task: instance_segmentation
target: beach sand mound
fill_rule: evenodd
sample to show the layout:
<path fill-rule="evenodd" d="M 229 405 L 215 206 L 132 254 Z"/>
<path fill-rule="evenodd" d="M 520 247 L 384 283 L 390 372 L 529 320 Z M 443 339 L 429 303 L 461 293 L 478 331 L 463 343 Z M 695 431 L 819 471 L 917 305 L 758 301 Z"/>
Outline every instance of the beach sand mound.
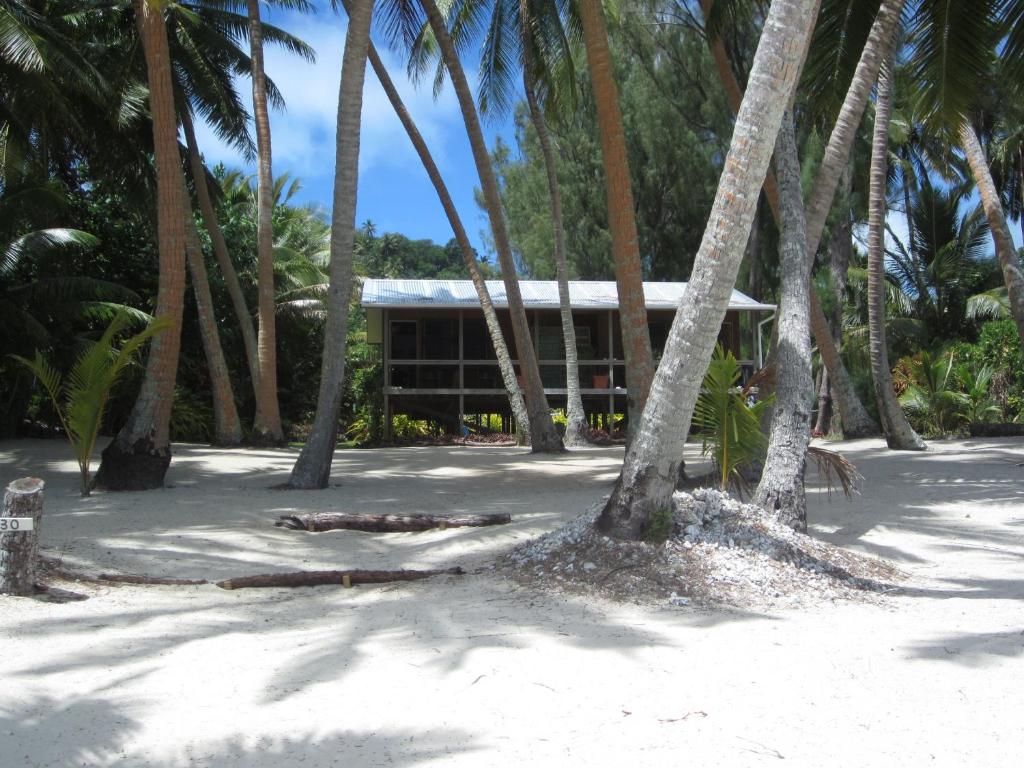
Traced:
<path fill-rule="evenodd" d="M 668 536 L 663 543 L 620 541 L 601 534 L 593 527 L 602 504 L 556 530 L 521 545 L 500 560 L 498 568 L 520 583 L 570 592 L 597 593 L 617 599 L 638 602 L 668 602 L 673 605 L 726 605 L 742 608 L 791 607 L 831 600 L 871 600 L 898 589 L 893 585 L 904 577 L 891 563 L 845 550 L 791 529 L 761 509 L 713 489 L 674 493 L 669 517 L 663 522 Z"/>

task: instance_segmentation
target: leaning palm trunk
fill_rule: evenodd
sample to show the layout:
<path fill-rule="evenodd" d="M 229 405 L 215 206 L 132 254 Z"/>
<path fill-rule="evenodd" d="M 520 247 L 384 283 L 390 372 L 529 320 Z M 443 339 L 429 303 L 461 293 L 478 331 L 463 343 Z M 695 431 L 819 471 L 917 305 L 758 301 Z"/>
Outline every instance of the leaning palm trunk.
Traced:
<path fill-rule="evenodd" d="M 273 257 L 273 190 L 271 140 L 262 40 L 262 30 L 258 0 L 247 0 L 249 30 L 254 120 L 257 140 L 257 232 L 258 292 L 258 354 L 260 369 L 252 438 L 256 443 L 277 444 L 283 442 L 283 431 L 280 418 L 277 387 L 275 301 Z"/>
<path fill-rule="evenodd" d="M 824 154 L 807 207 L 807 245 L 810 252 L 816 252 L 839 183 L 848 162 L 857 131 L 883 58 L 891 48 L 891 42 L 898 26 L 905 0 L 883 0 L 872 26 Z M 877 433 L 877 429 L 858 398 L 832 337 L 828 322 L 815 292 L 811 291 L 811 318 L 813 334 L 823 360 L 829 371 L 833 394 L 842 422 L 845 437 L 859 437 Z"/>
<path fill-rule="evenodd" d="M 643 276 L 624 128 L 601 0 L 584 0 L 577 4 L 595 103 L 604 171 L 611 246 L 618 294 L 620 324 L 627 378 L 629 435 L 634 436 L 650 390 L 654 369 L 643 287 Z"/>
<path fill-rule="evenodd" d="M 565 450 L 554 426 L 542 382 L 516 271 L 498 185 L 484 139 L 474 101 L 463 69 L 441 13 L 433 0 L 420 0 L 439 48 L 458 100 L 478 173 L 505 286 L 517 354 L 524 383 L 523 387 L 531 434 L 531 447 L 533 452 L 556 452 Z"/>
<path fill-rule="evenodd" d="M 868 229 L 868 276 L 869 346 L 874 390 L 880 418 L 888 446 L 897 450 L 924 450 L 926 445 L 909 424 L 895 394 L 888 357 L 885 324 L 885 266 L 884 229 L 886 205 L 888 138 L 891 115 L 893 87 L 890 59 L 880 69 L 877 92 L 870 173 Z"/>
<path fill-rule="evenodd" d="M 678 468 L 701 384 L 729 302 L 783 114 L 793 92 L 817 13 L 817 0 L 774 0 L 770 7 L 753 62 L 746 92 L 736 119 L 732 141 L 687 291 L 680 301 L 635 439 L 630 444 L 619 479 L 596 525 L 600 530 L 621 538 L 636 539 L 644 535 L 651 513 L 667 508 L 678 477 Z"/>
<path fill-rule="evenodd" d="M 519 436 L 528 436 L 530 428 L 524 400 L 519 389 L 513 365 L 504 336 L 485 281 L 479 269 L 474 250 L 446 185 L 424 139 L 414 123 L 375 48 L 371 42 L 368 49 L 369 60 L 395 112 L 406 131 L 434 187 L 458 243 L 468 272 L 478 296 L 499 367 Z M 346 0 L 345 5 L 347 11 L 351 0 Z"/>
<path fill-rule="evenodd" d="M 182 213 L 188 227 L 186 248 L 188 268 L 191 276 L 196 302 L 200 333 L 211 384 L 214 420 L 214 444 L 222 446 L 238 446 L 242 441 L 243 435 L 227 364 L 225 360 L 218 329 L 202 248 L 194 222 L 190 203 Z"/>
<path fill-rule="evenodd" d="M 804 480 L 813 396 L 809 311 L 810 271 L 813 258 L 806 249 L 806 227 L 800 178 L 800 166 L 791 117 L 787 114 L 784 118 L 776 143 L 775 158 L 781 217 L 780 265 L 781 271 L 781 290 L 776 353 L 776 399 L 765 464 L 754 498 L 754 503 L 773 513 L 782 521 L 798 530 L 807 530 L 807 512 Z"/>
<path fill-rule="evenodd" d="M 905 0 L 887 0 L 885 5 L 898 6 L 894 14 L 889 10 L 878 13 L 853 80 L 847 94 L 836 128 L 833 132 L 826 155 L 829 164 L 822 163 L 815 190 L 817 206 L 824 204 L 824 214 L 816 224 L 817 234 L 808 230 L 807 245 L 810 253 L 816 253 L 824 222 L 835 195 L 835 187 L 838 181 L 835 164 L 839 154 L 848 156 L 857 124 L 861 118 L 877 69 L 871 69 L 878 56 L 873 53 L 878 40 L 890 38 Z M 829 374 L 832 395 L 847 437 L 860 437 L 877 433 L 877 429 L 861 403 L 834 341 L 828 324 L 815 291 L 810 290 L 811 328 L 825 367 Z M 720 77 L 734 112 L 738 109 L 739 86 L 732 71 L 724 44 L 710 40 L 712 51 Z M 777 225 L 781 226 L 777 183 L 769 169 L 765 185 L 765 193 Z M 702 6 L 706 17 L 714 0 L 702 0 Z M 852 131 L 848 128 L 852 120 Z"/>
<path fill-rule="evenodd" d="M 524 87 L 532 122 L 537 132 L 544 160 L 548 184 L 554 234 L 554 251 L 561 320 L 566 362 L 567 407 L 566 412 L 567 419 L 564 440 L 566 446 L 577 447 L 586 444 L 586 423 L 580 388 L 577 348 L 568 282 L 567 249 L 561 195 L 552 143 L 546 122 L 537 99 L 531 74 L 532 64 L 528 53 L 530 44 L 524 39 Z"/>
<path fill-rule="evenodd" d="M 1009 297 L 1010 311 L 1022 339 L 1024 339 L 1024 279 L 1019 258 L 1016 252 L 999 196 L 983 149 L 975 131 L 969 120 L 963 120 L 959 130 L 961 142 L 975 181 L 990 228 Z"/>
<path fill-rule="evenodd" d="M 159 262 L 159 277 L 155 315 L 167 319 L 168 326 L 151 344 L 141 389 L 126 423 L 104 451 L 95 483 L 112 490 L 143 490 L 162 486 L 171 458 L 169 427 L 179 355 L 185 281 L 187 224 L 182 215 L 188 203 L 180 160 L 170 58 L 166 27 L 159 8 L 144 0 L 136 0 L 135 10 L 146 61 L 157 183 L 157 227 Z"/>
<path fill-rule="evenodd" d="M 212 243 L 212 247 L 240 328 L 255 399 L 259 399 L 259 359 L 256 333 L 248 307 L 222 231 L 219 224 L 211 197 L 205 168 L 198 146 L 190 113 L 186 105 L 179 99 L 180 106 L 179 113 L 185 138 L 190 169 L 203 223 Z"/>
<path fill-rule="evenodd" d="M 295 488 L 326 488 L 328 483 L 338 430 L 338 421 L 344 384 L 346 338 L 352 283 L 356 203 L 362 98 L 373 5 L 373 0 L 352 0 L 343 56 L 339 94 L 336 141 L 336 163 L 331 230 L 329 283 L 326 297 L 327 315 L 324 333 L 323 357 L 316 413 L 311 432 L 292 470 L 288 484 Z"/>

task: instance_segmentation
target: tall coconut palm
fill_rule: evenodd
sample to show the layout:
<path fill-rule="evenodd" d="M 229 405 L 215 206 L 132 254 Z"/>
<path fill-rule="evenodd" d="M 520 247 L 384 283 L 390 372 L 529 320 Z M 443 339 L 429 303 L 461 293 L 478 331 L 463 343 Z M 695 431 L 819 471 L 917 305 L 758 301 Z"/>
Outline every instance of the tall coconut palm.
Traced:
<path fill-rule="evenodd" d="M 324 341 L 324 351 L 316 414 L 311 432 L 292 470 L 288 483 L 292 488 L 325 488 L 328 484 L 337 437 L 339 415 L 344 385 L 346 335 L 352 283 L 356 201 L 363 88 L 374 0 L 350 0 L 349 20 L 341 66 L 336 139 L 336 165 L 331 223 L 331 257 Z"/>
<path fill-rule="evenodd" d="M 443 16 L 433 0 L 420 0 L 431 31 L 436 41 L 459 103 L 481 185 L 486 208 L 505 285 L 517 353 L 524 382 L 524 392 L 531 432 L 531 447 L 533 452 L 557 452 L 565 449 L 554 427 L 539 371 L 537 360 L 521 294 L 497 181 L 486 146 L 475 104 L 454 43 L 450 36 Z"/>
<path fill-rule="evenodd" d="M 524 437 L 530 434 L 529 421 L 524 400 L 520 391 L 510 354 L 484 278 L 480 270 L 473 247 L 443 178 L 423 137 L 405 106 L 374 46 L 371 41 L 368 50 L 369 61 L 393 108 L 404 128 L 434 188 L 454 234 L 479 300 L 498 363 L 499 368 L 519 434 Z M 345 0 L 344 4 L 347 12 L 351 0 Z"/>
<path fill-rule="evenodd" d="M 621 475 L 596 524 L 599 529 L 614 536 L 635 539 L 644 535 L 652 512 L 668 508 L 678 476 L 678 468 L 704 372 L 718 336 L 752 224 L 759 190 L 763 185 L 782 118 L 793 93 L 816 16 L 817 0 L 775 0 L 771 5 L 764 24 L 716 196 L 688 288 L 679 304 L 638 430 L 626 454 Z"/>
<path fill-rule="evenodd" d="M 873 69 L 877 61 L 877 46 L 880 40 L 888 40 L 897 25 L 904 0 L 885 0 L 871 27 L 864 49 L 839 113 L 839 118 L 826 155 L 830 162 L 822 164 L 809 206 L 816 206 L 818 212 L 807 217 L 809 225 L 807 247 L 812 254 L 816 252 L 824 225 L 842 170 L 837 165 L 838 156 L 845 154 L 848 158 L 857 125 L 862 115 L 875 75 Z M 859 437 L 875 433 L 876 428 L 860 401 L 842 359 L 815 291 L 810 291 L 811 328 L 829 378 L 832 394 L 842 422 L 844 436 Z M 726 54 L 720 50 L 715 60 L 723 59 L 717 69 L 730 99 L 734 101 L 739 91 Z M 777 224 L 781 217 L 777 194 L 767 192 L 775 186 L 770 173 L 766 185 L 766 195 Z M 715 6 L 708 0 L 701 1 L 708 18 Z M 826 22 L 835 12 L 843 10 L 829 7 L 823 17 Z M 709 30 L 709 39 L 714 47 L 715 36 Z"/>
<path fill-rule="evenodd" d="M 194 115 L 206 120 L 221 140 L 231 144 L 248 160 L 255 156 L 255 147 L 249 133 L 249 115 L 235 86 L 236 76 L 251 73 L 253 66 L 251 58 L 238 44 L 251 30 L 248 10 L 238 13 L 242 0 L 225 3 L 218 0 L 190 0 L 170 7 L 167 14 L 179 112 L 189 166 L 199 210 L 239 325 L 256 402 L 260 400 L 260 368 L 257 333 L 215 213 L 208 176 L 194 130 Z M 309 61 L 315 61 L 315 53 L 302 41 L 276 26 L 260 21 L 259 25 L 260 51 L 266 43 L 277 45 Z M 272 103 L 283 105 L 280 92 L 270 77 L 263 77 L 263 90 Z M 308 10 L 308 6 L 300 0 L 294 4 L 298 10 Z"/>
<path fill-rule="evenodd" d="M 273 187 L 271 139 L 259 0 L 247 0 L 254 119 L 257 141 L 257 178 L 258 182 L 257 227 L 258 293 L 257 311 L 258 323 L 258 352 L 260 368 L 253 433 L 253 440 L 258 443 L 273 444 L 281 443 L 284 437 L 280 417 L 277 388 L 276 330 L 274 309 L 273 228 L 272 220 L 273 208 L 272 191 Z"/>
<path fill-rule="evenodd" d="M 888 141 L 892 107 L 893 83 L 892 60 L 883 62 L 879 72 L 871 160 L 868 229 L 868 282 L 870 355 L 874 390 L 880 417 L 888 446 L 897 450 L 925 450 L 925 443 L 909 424 L 894 391 L 888 356 L 885 326 L 885 220 L 887 211 Z"/>
<path fill-rule="evenodd" d="M 566 363 L 567 401 L 564 441 L 567 446 L 574 447 L 586 444 L 586 418 L 581 395 L 578 362 L 578 354 L 568 281 L 567 249 L 561 190 L 558 178 L 554 147 L 537 91 L 540 64 L 534 30 L 538 24 L 527 0 L 520 0 L 518 25 L 520 31 L 524 90 L 532 123 L 537 133 L 544 163 L 551 206 L 551 215 L 554 234 L 554 252 L 561 321 Z"/>
<path fill-rule="evenodd" d="M 913 51 L 910 64 L 918 84 L 918 107 L 931 130 L 958 139 L 981 198 L 1006 286 L 1012 315 L 1019 332 L 1024 339 L 1024 272 L 1012 240 L 990 166 L 973 122 L 977 100 L 986 90 L 987 80 L 992 77 L 993 62 L 1001 53 L 1007 62 L 1003 70 L 1008 77 L 1020 76 L 1024 67 L 1018 60 L 1024 49 L 1024 37 L 1019 23 L 1024 17 L 1024 0 L 980 0 L 970 3 L 948 3 L 928 0 L 919 4 L 911 24 L 910 41 Z"/>
<path fill-rule="evenodd" d="M 653 356 L 647 322 L 646 306 L 643 289 L 643 274 L 624 128 L 601 0 L 578 0 L 576 8 L 585 45 L 597 116 L 605 178 L 609 226 L 617 287 L 621 333 L 628 380 L 628 401 L 630 434 L 635 435 L 649 393 L 654 372 Z"/>
<path fill-rule="evenodd" d="M 160 7 L 143 0 L 136 0 L 135 10 L 146 61 L 157 178 L 157 212 L 159 255 L 159 281 L 155 315 L 167 319 L 169 327 L 152 342 L 141 389 L 127 422 L 104 451 L 96 483 L 113 490 L 141 490 L 161 486 L 171 458 L 169 426 L 178 361 L 184 292 L 188 226 L 182 214 L 187 205 L 187 196 L 180 161 L 174 93 L 167 33 Z"/>

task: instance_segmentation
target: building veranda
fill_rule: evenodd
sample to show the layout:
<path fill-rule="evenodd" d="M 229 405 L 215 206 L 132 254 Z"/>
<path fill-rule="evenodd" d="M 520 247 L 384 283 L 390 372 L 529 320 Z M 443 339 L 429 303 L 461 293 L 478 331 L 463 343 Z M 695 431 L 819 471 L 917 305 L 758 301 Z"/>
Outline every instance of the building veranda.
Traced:
<path fill-rule="evenodd" d="M 363 283 L 361 303 L 367 314 L 367 342 L 381 345 L 385 436 L 390 438 L 392 419 L 396 414 L 430 421 L 457 435 L 470 427 L 480 427 L 482 414 L 502 419 L 492 427 L 510 433 L 513 428 L 508 399 L 477 295 L 471 280 L 368 279 Z M 593 428 L 608 428 L 625 413 L 628 382 L 619 327 L 617 288 L 613 281 L 571 281 L 569 287 L 578 354 L 581 394 L 588 421 Z M 567 395 L 565 357 L 556 281 L 519 281 L 545 391 L 552 408 L 565 408 Z M 762 365 L 762 328 L 776 305 L 761 303 L 734 289 L 718 342 L 741 362 L 745 378 Z M 644 283 L 649 330 L 655 358 L 660 358 L 676 308 L 687 284 L 682 282 Z M 518 375 L 519 368 L 504 285 L 500 280 L 486 282 Z"/>

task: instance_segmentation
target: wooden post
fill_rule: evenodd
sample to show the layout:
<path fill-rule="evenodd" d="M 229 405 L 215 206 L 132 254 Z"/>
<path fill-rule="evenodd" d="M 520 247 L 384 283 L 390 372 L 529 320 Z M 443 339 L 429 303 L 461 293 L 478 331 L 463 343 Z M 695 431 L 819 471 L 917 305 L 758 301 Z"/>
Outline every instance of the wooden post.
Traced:
<path fill-rule="evenodd" d="M 11 482 L 6 489 L 0 519 L 0 594 L 9 594 L 17 596 L 30 596 L 35 592 L 38 551 L 38 537 L 42 516 L 44 481 L 38 478 L 24 478 Z"/>

